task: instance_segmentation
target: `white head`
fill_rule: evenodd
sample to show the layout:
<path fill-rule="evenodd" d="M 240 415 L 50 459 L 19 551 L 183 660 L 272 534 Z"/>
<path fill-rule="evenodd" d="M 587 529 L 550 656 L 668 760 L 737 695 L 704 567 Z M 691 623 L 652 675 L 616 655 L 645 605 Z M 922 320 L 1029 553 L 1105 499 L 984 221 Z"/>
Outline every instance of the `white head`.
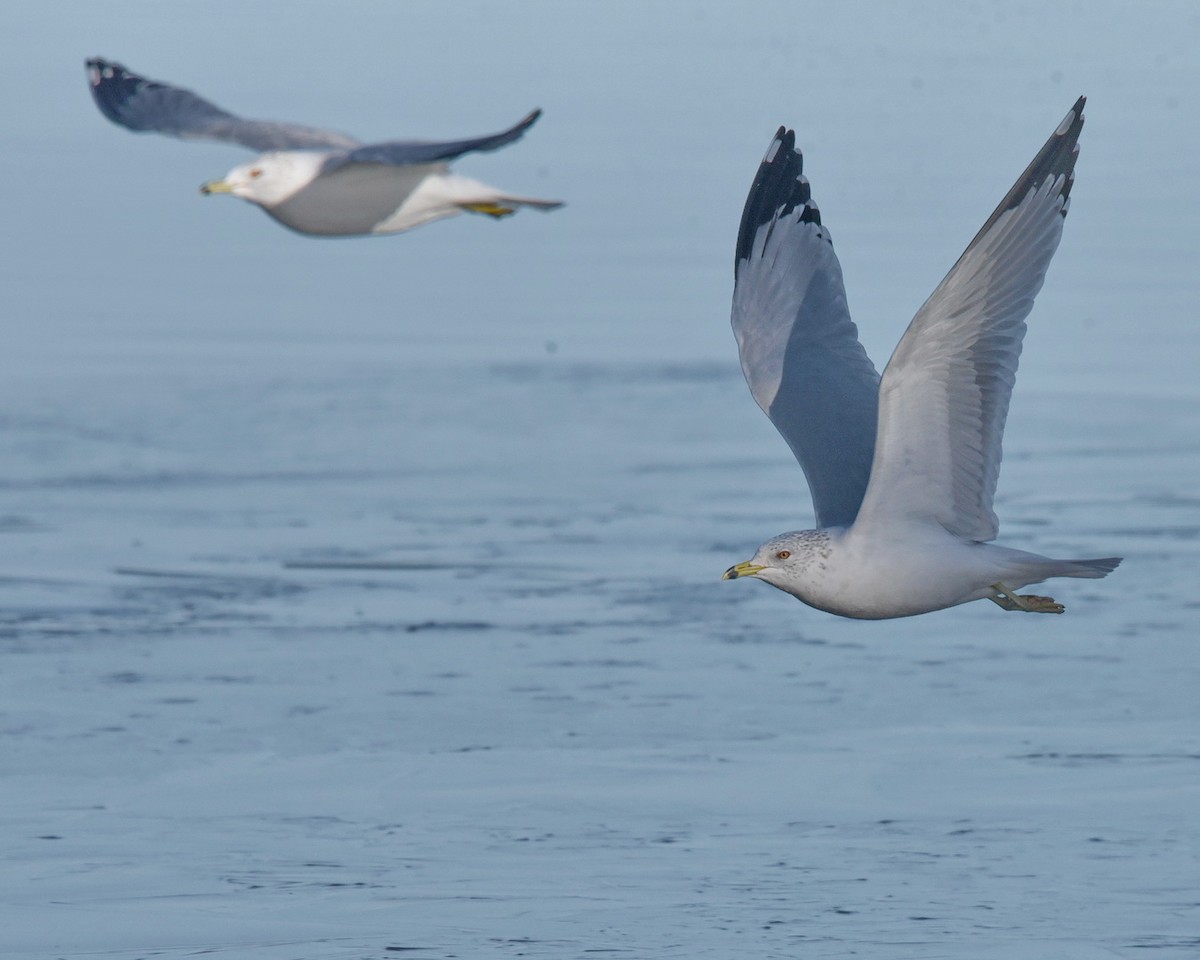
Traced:
<path fill-rule="evenodd" d="M 829 556 L 831 548 L 831 536 L 826 530 L 805 530 L 785 533 L 768 540 L 760 546 L 751 560 L 731 566 L 723 575 L 723 579 L 730 580 L 745 577 L 756 577 L 794 596 L 801 596 L 805 584 L 811 580 L 817 568 L 822 568 Z"/>
<path fill-rule="evenodd" d="M 283 202 L 314 180 L 319 173 L 328 154 L 318 151 L 279 151 L 264 154 L 250 162 L 233 168 L 224 179 L 203 184 L 200 189 L 203 194 L 226 193 L 265 207 L 271 207 Z"/>

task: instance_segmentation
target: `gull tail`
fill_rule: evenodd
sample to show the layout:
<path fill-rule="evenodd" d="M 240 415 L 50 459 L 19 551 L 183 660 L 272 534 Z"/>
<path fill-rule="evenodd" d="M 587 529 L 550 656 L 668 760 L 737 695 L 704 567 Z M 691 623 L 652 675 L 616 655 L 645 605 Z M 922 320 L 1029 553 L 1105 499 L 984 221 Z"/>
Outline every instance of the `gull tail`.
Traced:
<path fill-rule="evenodd" d="M 1123 558 L 1117 557 L 1095 559 L 1083 559 L 1056 561 L 1056 571 L 1049 576 L 1060 577 L 1085 578 L 1103 578 L 1113 571 L 1121 563 Z"/>

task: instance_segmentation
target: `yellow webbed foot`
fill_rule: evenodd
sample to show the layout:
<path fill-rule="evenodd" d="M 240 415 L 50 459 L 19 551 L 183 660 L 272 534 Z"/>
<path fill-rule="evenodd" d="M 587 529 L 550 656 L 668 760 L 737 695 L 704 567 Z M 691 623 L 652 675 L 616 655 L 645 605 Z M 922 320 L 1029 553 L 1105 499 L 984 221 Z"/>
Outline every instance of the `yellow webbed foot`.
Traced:
<path fill-rule="evenodd" d="M 482 203 L 467 203 L 461 205 L 463 209 L 468 211 L 487 215 L 496 218 L 500 218 L 510 215 L 515 212 L 515 208 L 509 207 L 496 203 L 480 202 Z"/>
<path fill-rule="evenodd" d="M 1016 610 L 1034 613 L 1062 614 L 1066 608 L 1051 597 L 1036 595 L 1018 595 L 1002 583 L 998 582 L 991 585 L 996 593 L 988 598 L 1006 610 Z"/>

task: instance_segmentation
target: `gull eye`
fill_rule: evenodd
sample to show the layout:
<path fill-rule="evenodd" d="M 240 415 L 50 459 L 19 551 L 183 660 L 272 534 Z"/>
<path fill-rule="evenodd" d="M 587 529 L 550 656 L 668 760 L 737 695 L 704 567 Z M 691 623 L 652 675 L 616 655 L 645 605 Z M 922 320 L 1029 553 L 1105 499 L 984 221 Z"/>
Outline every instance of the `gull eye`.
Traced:
<path fill-rule="evenodd" d="M 263 172 L 262 168 L 254 168 L 249 171 L 249 175 L 251 179 L 256 179 L 262 176 Z"/>
<path fill-rule="evenodd" d="M 787 550 L 781 550 L 776 554 L 776 558 L 780 560 L 786 560 L 791 556 L 791 552 Z"/>

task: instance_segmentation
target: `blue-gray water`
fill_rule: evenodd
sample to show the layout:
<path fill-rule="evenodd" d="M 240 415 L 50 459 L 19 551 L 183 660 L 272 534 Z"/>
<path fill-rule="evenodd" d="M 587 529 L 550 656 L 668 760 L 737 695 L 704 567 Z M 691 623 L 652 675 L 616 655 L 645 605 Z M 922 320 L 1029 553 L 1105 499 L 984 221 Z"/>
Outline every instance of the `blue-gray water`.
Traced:
<path fill-rule="evenodd" d="M 1200 386 L 1196 378 L 1200 19 L 1192 4 L 937 5 L 849 4 L 143 4 L 29 4 L 9 13 L 8 85 L 0 154 L 5 333 L 0 359 L 0 875 L 0 949 L 10 957 L 445 958 L 451 957 L 808 958 L 1194 958 L 1200 951 L 1200 601 Z M 857 624 L 813 612 L 759 583 L 720 583 L 720 572 L 768 536 L 812 519 L 801 473 L 742 383 L 728 322 L 735 226 L 758 160 L 779 123 L 795 126 L 866 345 L 881 365 L 910 317 L 1080 92 L 1090 96 L 1071 217 L 1031 321 L 1009 425 L 998 503 L 1004 543 L 1059 555 L 1126 555 L 1107 581 L 1054 583 L 1065 617 L 1021 617 L 982 603 L 908 621 Z M 100 53 L 247 115 L 333 126 L 367 138 L 456 136 L 499 129 L 539 105 L 546 115 L 521 143 L 457 167 L 510 190 L 566 199 L 564 210 L 494 222 L 467 216 L 392 238 L 327 242 L 292 235 L 246 204 L 196 193 L 246 155 L 235 149 L 134 135 L 108 124 L 90 104 L 81 62 Z"/>

